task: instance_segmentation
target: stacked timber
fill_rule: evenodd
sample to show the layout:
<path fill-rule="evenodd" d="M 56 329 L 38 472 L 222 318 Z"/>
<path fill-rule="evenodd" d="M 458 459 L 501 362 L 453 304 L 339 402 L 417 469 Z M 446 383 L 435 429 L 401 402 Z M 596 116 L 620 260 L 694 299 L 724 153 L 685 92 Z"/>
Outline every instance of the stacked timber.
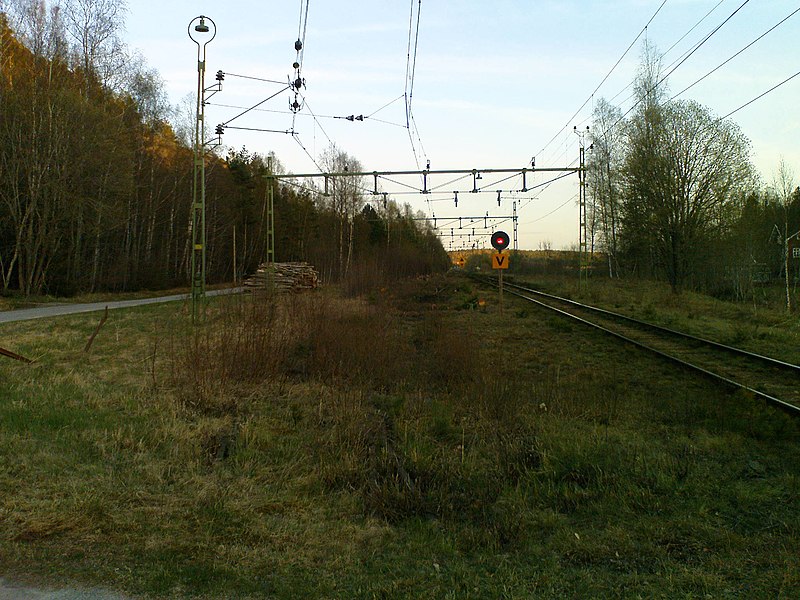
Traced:
<path fill-rule="evenodd" d="M 262 263 L 255 273 L 244 281 L 245 286 L 251 288 L 265 288 L 271 283 L 274 289 L 278 291 L 284 291 L 295 292 L 303 290 L 315 289 L 319 284 L 319 276 L 315 269 L 306 262 L 286 262 L 282 263 Z"/>

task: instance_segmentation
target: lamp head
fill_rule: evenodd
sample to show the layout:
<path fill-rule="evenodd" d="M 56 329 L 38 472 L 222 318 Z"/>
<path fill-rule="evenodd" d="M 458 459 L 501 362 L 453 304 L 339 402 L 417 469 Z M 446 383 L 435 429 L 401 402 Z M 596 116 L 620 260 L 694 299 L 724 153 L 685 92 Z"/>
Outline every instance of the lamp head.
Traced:
<path fill-rule="evenodd" d="M 200 18 L 200 22 L 196 25 L 194 29 L 198 32 L 201 33 L 208 33 L 210 28 L 206 25 L 205 20 L 205 19 L 202 15 Z"/>

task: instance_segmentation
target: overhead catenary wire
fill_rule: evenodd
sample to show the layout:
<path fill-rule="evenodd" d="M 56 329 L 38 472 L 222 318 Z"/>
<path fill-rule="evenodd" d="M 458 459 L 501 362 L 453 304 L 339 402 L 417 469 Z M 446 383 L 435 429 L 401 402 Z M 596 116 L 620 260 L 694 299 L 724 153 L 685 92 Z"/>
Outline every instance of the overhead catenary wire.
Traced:
<path fill-rule="evenodd" d="M 672 65 L 674 65 L 664 76 L 660 77 L 648 92 L 652 92 L 668 79 L 675 71 L 679 67 L 704 44 L 737 14 L 751 0 L 744 0 L 727 18 L 710 32 L 678 61 Z M 640 98 L 601 134 L 604 136 L 624 121 L 627 116 L 640 105 L 644 98 Z M 792 76 L 736 109 L 724 117 L 717 120 L 721 120 L 735 113 L 791 80 L 795 77 Z"/>
<path fill-rule="evenodd" d="M 783 24 L 800 11 L 800 7 L 799 7 L 784 18 L 745 46 L 737 52 L 729 57 L 710 71 L 673 96 L 672 96 L 671 100 L 675 99 L 705 79 L 755 44 Z"/>
<path fill-rule="evenodd" d="M 299 67 L 302 68 L 304 56 L 306 35 L 308 19 L 309 4 L 310 0 L 300 0 L 300 18 L 298 26 L 298 40 L 300 43 L 300 47 L 297 51 L 297 62 L 299 63 Z"/>
<path fill-rule="evenodd" d="M 794 74 L 788 77 L 779 83 L 745 103 L 723 116 L 718 119 L 723 120 L 729 117 L 750 105 L 797 77 L 800 76 L 800 70 Z"/>
<path fill-rule="evenodd" d="M 750 1 L 745 0 L 731 14 L 682 55 L 675 60 L 665 69 L 666 73 L 652 89 L 656 89 L 660 85 L 693 55 Z M 710 10 L 670 47 L 667 52 L 673 49 L 716 10 L 725 0 L 721 0 Z M 598 87 L 590 97 L 585 101 L 572 118 L 548 143 L 539 153 L 540 155 L 560 135 L 564 132 L 569 123 L 582 110 L 597 91 Z M 648 23 L 634 40 L 626 51 L 627 54 L 631 47 L 646 30 L 667 0 L 664 0 Z M 606 130 L 605 135 L 639 105 L 638 101 L 623 114 L 619 120 Z M 631 87 L 634 83 L 630 83 L 613 97 L 612 100 L 616 98 L 623 92 Z M 632 93 L 620 104 L 624 104 L 633 97 Z M 591 117 L 587 117 L 580 124 L 587 122 Z"/>
<path fill-rule="evenodd" d="M 224 75 L 228 77 L 240 78 L 245 79 L 258 81 L 262 82 L 271 83 L 282 85 L 286 85 L 286 81 L 282 81 L 265 78 L 231 73 L 227 72 L 223 72 Z"/>
<path fill-rule="evenodd" d="M 297 115 L 300 116 L 321 119 L 352 120 L 348 116 L 317 114 L 303 114 L 302 112 Z M 266 109 L 262 108 L 256 108 L 252 111 L 276 114 L 291 115 L 296 114 L 289 110 Z M 405 128 L 402 124 L 376 118 L 370 115 L 364 115 L 364 120 L 369 119 L 376 122 L 396 127 Z M 206 101 L 207 105 L 240 110 L 248 108 L 244 106 Z"/>
<path fill-rule="evenodd" d="M 614 65 L 608 72 L 594 90 L 554 136 L 534 156 L 543 154 L 546 149 L 571 125 L 580 112 L 591 100 L 603 84 L 610 76 L 628 53 L 633 46 L 644 33 L 660 12 L 668 0 L 663 0 L 656 10 L 645 25 L 626 49 Z"/>
<path fill-rule="evenodd" d="M 248 108 L 231 118 L 221 124 L 223 127 L 227 127 L 229 123 L 254 110 L 263 104 L 281 94 L 291 87 L 287 86 L 275 93 L 269 96 L 263 100 Z"/>
<path fill-rule="evenodd" d="M 686 53 L 684 57 L 683 57 L 655 84 L 654 89 L 657 87 L 671 75 L 702 47 L 708 40 L 721 30 L 721 28 L 725 25 L 746 5 L 751 1 L 749 0 L 744 0 L 727 18 L 710 32 L 699 42 Z"/>
<path fill-rule="evenodd" d="M 535 223 L 544 219 L 559 211 L 571 202 L 578 198 L 578 194 L 575 194 L 554 209 L 543 215 L 535 219 L 520 224 L 522 225 L 527 225 Z"/>
<path fill-rule="evenodd" d="M 664 52 L 663 56 L 666 56 L 674 49 L 712 14 L 727 0 L 719 0 L 719 2 L 713 7 L 690 28 Z M 633 80 L 608 100 L 609 102 L 613 104 L 615 100 L 634 85 Z M 578 125 L 580 126 L 592 117 L 588 117 Z M 621 103 L 623 104 L 633 96 L 629 96 Z"/>

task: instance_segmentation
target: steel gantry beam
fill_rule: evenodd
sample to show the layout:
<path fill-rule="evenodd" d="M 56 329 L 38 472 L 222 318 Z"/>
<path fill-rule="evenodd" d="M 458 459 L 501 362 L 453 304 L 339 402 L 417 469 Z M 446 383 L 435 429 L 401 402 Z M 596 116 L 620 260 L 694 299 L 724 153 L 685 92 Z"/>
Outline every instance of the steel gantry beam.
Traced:
<path fill-rule="evenodd" d="M 580 192 L 579 243 L 582 255 L 586 251 L 585 236 L 585 166 L 583 158 L 583 144 L 581 144 L 580 162 L 579 166 L 552 167 L 496 168 L 476 169 L 433 169 L 385 171 L 334 172 L 271 174 L 270 177 L 276 180 L 323 179 L 324 183 L 322 190 L 323 195 L 329 195 L 329 181 L 342 177 L 373 177 L 373 190 L 365 190 L 374 195 L 383 195 L 385 201 L 388 193 L 378 189 L 379 179 L 385 179 L 396 185 L 404 186 L 413 191 L 407 193 L 429 194 L 434 193 L 454 193 L 457 207 L 458 193 L 497 192 L 499 206 L 501 189 L 482 189 L 478 184 L 483 182 L 483 175 L 502 175 L 521 176 L 523 186 L 517 190 L 507 190 L 511 192 L 525 193 L 540 186 L 528 187 L 528 176 L 538 173 L 578 173 Z M 438 187 L 430 187 L 431 178 L 439 175 L 453 175 L 472 176 L 472 189 L 464 190 L 442 190 L 441 188 L 456 182 L 452 180 Z M 511 220 L 513 224 L 513 249 L 518 250 L 518 228 L 517 201 L 513 200 L 513 215 L 497 217 L 487 215 L 478 217 L 461 217 L 465 219 L 496 219 Z M 422 178 L 422 188 L 388 179 L 389 177 L 417 176 Z M 486 187 L 490 188 L 512 177 L 508 177 L 498 181 L 486 183 Z M 426 219 L 434 222 L 434 228 L 438 219 L 434 216 Z"/>
<path fill-rule="evenodd" d="M 522 187 L 518 192 L 526 192 L 530 189 L 527 184 L 527 178 L 529 174 L 553 172 L 568 173 L 577 173 L 581 171 L 581 167 L 526 167 L 524 168 L 455 169 L 446 169 L 434 170 L 428 169 L 416 170 L 352 172 L 348 171 L 331 173 L 308 173 L 273 175 L 277 179 L 324 179 L 325 183 L 324 189 L 326 194 L 328 188 L 327 183 L 329 179 L 340 177 L 372 177 L 374 184 L 372 194 L 377 195 L 382 193 L 378 188 L 378 180 L 382 178 L 404 176 L 422 176 L 423 184 L 422 189 L 412 188 L 423 194 L 431 193 L 438 188 L 429 188 L 430 177 L 438 175 L 473 175 L 473 188 L 469 192 L 477 193 L 482 190 L 478 185 L 483 175 L 504 174 L 515 174 L 522 177 Z"/>

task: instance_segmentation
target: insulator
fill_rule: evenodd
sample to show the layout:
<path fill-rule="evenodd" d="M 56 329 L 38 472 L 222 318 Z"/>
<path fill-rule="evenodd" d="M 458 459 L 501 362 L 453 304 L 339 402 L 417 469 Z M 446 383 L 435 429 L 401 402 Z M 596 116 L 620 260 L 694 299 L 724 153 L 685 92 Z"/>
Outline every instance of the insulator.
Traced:
<path fill-rule="evenodd" d="M 216 74 L 216 80 L 222 82 L 224 79 L 225 75 L 223 71 L 222 70 L 218 70 Z"/>
<path fill-rule="evenodd" d="M 294 43 L 295 50 L 299 52 L 303 48 L 303 44 L 301 40 L 299 39 Z"/>
<path fill-rule="evenodd" d="M 294 87 L 298 90 L 303 86 L 303 81 L 301 78 L 297 78 L 294 83 Z"/>
<path fill-rule="evenodd" d="M 350 115 L 345 117 L 345 119 L 349 121 L 354 121 L 355 118 L 354 115 Z"/>
<path fill-rule="evenodd" d="M 293 103 L 291 104 L 291 108 L 295 111 L 299 111 L 299 110 L 301 106 L 299 102 L 295 99 Z"/>
<path fill-rule="evenodd" d="M 298 62 L 294 62 L 292 66 L 293 66 L 294 69 L 299 69 L 300 65 Z"/>
<path fill-rule="evenodd" d="M 223 135 L 224 133 L 224 127 L 222 124 L 218 124 L 215 129 L 216 136 L 217 135 Z"/>
<path fill-rule="evenodd" d="M 364 117 L 363 115 L 359 115 L 355 117 L 355 120 L 364 122 L 363 121 L 364 119 Z"/>

